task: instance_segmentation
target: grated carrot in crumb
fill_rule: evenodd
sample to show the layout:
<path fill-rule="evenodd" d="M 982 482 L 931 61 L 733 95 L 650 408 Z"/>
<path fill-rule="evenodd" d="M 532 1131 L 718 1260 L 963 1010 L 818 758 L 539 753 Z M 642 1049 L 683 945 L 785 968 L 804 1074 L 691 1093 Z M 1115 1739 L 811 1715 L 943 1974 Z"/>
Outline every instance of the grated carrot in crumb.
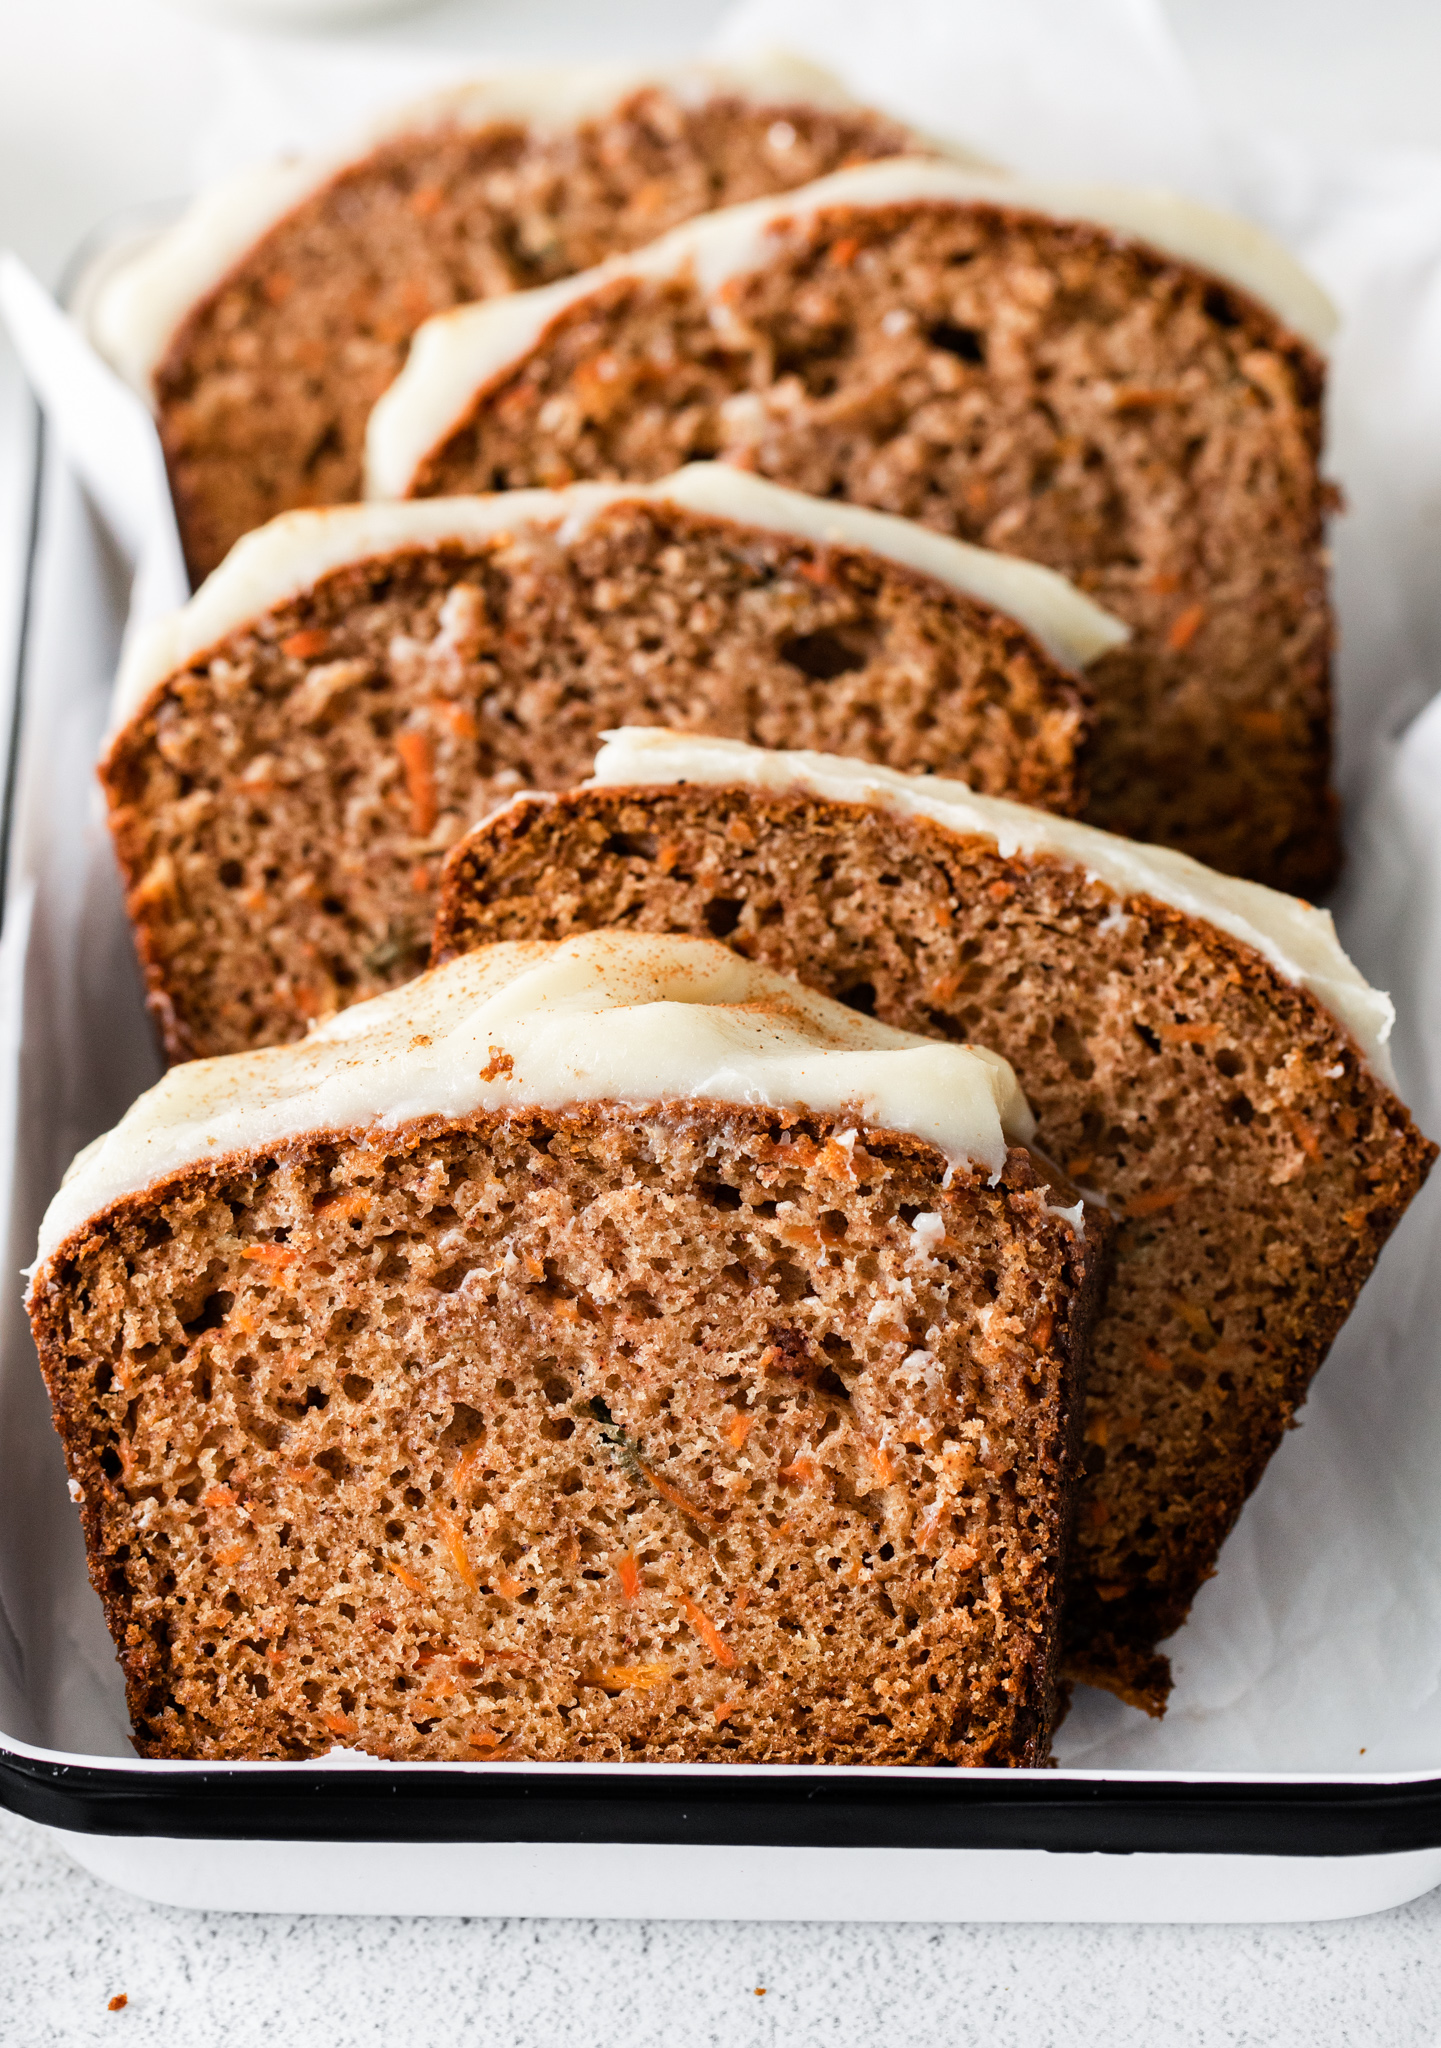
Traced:
<path fill-rule="evenodd" d="M 1089 1505 L 1087 1512 L 1087 1519 L 1091 1526 L 1098 1528 L 1104 1525 L 1110 1519 L 1110 1510 L 1107 1504 L 1101 1501 L 1092 1501 Z"/>
<path fill-rule="evenodd" d="M 410 211 L 421 219 L 428 218 L 438 212 L 444 201 L 444 189 L 436 184 L 424 184 L 416 188 L 411 194 L 408 202 Z"/>
<path fill-rule="evenodd" d="M 465 1548 L 463 1533 L 458 1523 L 449 1515 L 442 1511 L 437 1513 L 436 1521 L 451 1564 L 456 1574 L 470 1592 L 479 1591 L 479 1581 Z"/>
<path fill-rule="evenodd" d="M 1280 711 L 1258 708 L 1240 711 L 1235 714 L 1237 724 L 1245 731 L 1257 738 L 1275 740 L 1283 738 L 1285 734 L 1285 721 Z"/>
<path fill-rule="evenodd" d="M 523 1583 L 502 1572 L 493 1578 L 492 1583 L 496 1591 L 504 1598 L 513 1599 L 519 1595 L 523 1589 Z"/>
<path fill-rule="evenodd" d="M 1214 1335 L 1209 1317 L 1204 1309 L 1197 1304 L 1178 1297 L 1173 1304 L 1177 1314 L 1196 1336 L 1208 1337 Z"/>
<path fill-rule="evenodd" d="M 583 1674 L 581 1682 L 609 1690 L 644 1689 L 668 1682 L 674 1675 L 672 1667 L 659 1662 L 628 1666 L 603 1667 Z"/>
<path fill-rule="evenodd" d="M 242 1247 L 240 1255 L 243 1260 L 262 1263 L 278 1268 L 290 1265 L 299 1259 L 300 1253 L 297 1249 L 275 1244 L 257 1244 Z"/>
<path fill-rule="evenodd" d="M 452 1483 L 457 1490 L 469 1484 L 479 1463 L 483 1448 L 483 1441 L 477 1441 L 466 1449 L 458 1460 Z"/>
<path fill-rule="evenodd" d="M 1172 1363 L 1168 1356 L 1157 1349 L 1146 1340 L 1142 1340 L 1140 1348 L 1142 1360 L 1147 1369 L 1158 1375 L 1167 1375 L 1173 1370 Z"/>
<path fill-rule="evenodd" d="M 219 1567 L 228 1568 L 248 1555 L 249 1547 L 247 1541 L 241 1541 L 228 1546 L 223 1550 L 216 1553 L 214 1561 Z"/>
<path fill-rule="evenodd" d="M 616 1570 L 620 1583 L 623 1596 L 627 1601 L 634 1601 L 639 1595 L 641 1588 L 640 1571 L 633 1551 L 627 1550 L 621 1554 L 617 1562 Z"/>
<path fill-rule="evenodd" d="M 743 1696 L 724 1702 L 714 1710 L 714 1719 L 718 1726 L 724 1723 L 734 1712 L 745 1704 Z"/>
<path fill-rule="evenodd" d="M 497 1750 L 509 1742 L 510 1736 L 483 1724 L 475 1729 L 474 1733 L 466 1738 L 467 1747 L 484 1752 Z"/>
<path fill-rule="evenodd" d="M 958 973 L 948 973 L 935 978 L 927 992 L 929 1001 L 940 1003 L 948 1002 L 959 992 L 962 976 Z"/>
<path fill-rule="evenodd" d="M 1294 1109 L 1287 1105 L 1281 1110 L 1284 1117 L 1305 1153 L 1314 1161 L 1319 1161 L 1322 1155 L 1320 1146 L 1315 1132 Z"/>
<path fill-rule="evenodd" d="M 438 803 L 434 779 L 432 742 L 428 734 L 416 728 L 405 727 L 395 735 L 395 745 L 403 767 L 407 792 L 411 807 L 411 831 L 415 837 L 424 837 L 433 829 L 438 813 Z"/>
<path fill-rule="evenodd" d="M 725 1517 L 716 1515 L 700 1507 L 679 1490 L 663 1479 L 647 1466 L 640 1464 L 637 1468 L 650 1485 L 664 1498 L 681 1509 L 704 1527 L 718 1530 L 725 1526 Z"/>
<path fill-rule="evenodd" d="M 1201 1045 L 1212 1043 L 1220 1034 L 1220 1027 L 1214 1024 L 1196 1023 L 1163 1024 L 1155 1027 L 1157 1034 L 1165 1043 L 1191 1043 Z"/>
<path fill-rule="evenodd" d="M 801 560 L 795 564 L 795 573 L 808 582 L 821 586 L 829 585 L 833 579 L 831 566 L 827 555 L 823 554 L 813 559 Z"/>
<path fill-rule="evenodd" d="M 320 1716 L 323 1723 L 331 1732 L 343 1736 L 353 1736 L 358 1732 L 356 1724 L 352 1719 L 339 1714 L 325 1713 Z"/>
<path fill-rule="evenodd" d="M 730 1667 L 735 1663 L 734 1654 L 724 1642 L 718 1629 L 698 1604 L 687 1596 L 682 1595 L 680 1601 L 681 1608 L 692 1628 L 723 1666 Z"/>
<path fill-rule="evenodd" d="M 1343 1221 L 1352 1232 L 1358 1234 L 1367 1228 L 1370 1218 L 1370 1212 L 1363 1206 L 1358 1206 L 1342 1212 Z"/>
<path fill-rule="evenodd" d="M 1105 1448 L 1109 1437 L 1109 1419 L 1102 1414 L 1087 1422 L 1084 1441 Z"/>
<path fill-rule="evenodd" d="M 326 1193 L 318 1197 L 312 1205 L 312 1212 L 345 1219 L 365 1214 L 371 1206 L 373 1198 L 369 1193 L 358 1189 Z"/>
<path fill-rule="evenodd" d="M 657 870 L 663 875 L 668 875 L 676 866 L 681 856 L 681 849 L 678 843 L 667 841 L 658 848 L 656 859 Z"/>
<path fill-rule="evenodd" d="M 474 740 L 479 732 L 473 709 L 469 705 L 446 698 L 434 698 L 430 700 L 431 708 L 449 729 L 453 738 L 459 741 Z"/>
<path fill-rule="evenodd" d="M 1054 1312 L 1047 1307 L 1037 1318 L 1032 1337 L 1034 1347 L 1038 1350 L 1044 1350 L 1050 1345 L 1054 1327 Z"/>
<path fill-rule="evenodd" d="M 301 629 L 280 642 L 280 652 L 288 658 L 299 660 L 310 659 L 325 652 L 329 645 L 329 635 L 326 630 L 318 628 Z"/>
<path fill-rule="evenodd" d="M 815 1461 L 808 1456 L 802 1455 L 786 1465 L 778 1468 L 778 1477 L 808 1486 L 813 1484 L 819 1476 L 819 1468 Z"/>
<path fill-rule="evenodd" d="M 419 863 L 411 868 L 409 883 L 412 893 L 419 895 L 427 892 L 431 886 L 431 876 L 429 868 L 423 863 Z"/>
<path fill-rule="evenodd" d="M 1182 653 L 1195 637 L 1204 622 L 1206 614 L 1204 605 L 1197 603 L 1182 610 L 1174 619 L 1166 635 L 1166 648 L 1173 653 Z"/>
<path fill-rule="evenodd" d="M 1187 1185 L 1154 1190 L 1138 1195 L 1126 1205 L 1124 1213 L 1128 1218 L 1138 1218 L 1160 1212 L 1174 1206 L 1185 1198 L 1191 1191 Z"/>
<path fill-rule="evenodd" d="M 739 1620 L 751 1603 L 754 1596 L 752 1587 L 744 1586 L 737 1591 L 732 1602 L 732 1611 L 735 1619 Z"/>
<path fill-rule="evenodd" d="M 265 297 L 272 306 L 279 306 L 286 300 L 294 288 L 294 279 L 286 273 L 277 271 L 269 274 L 262 280 L 262 289 Z"/>
<path fill-rule="evenodd" d="M 872 1445 L 868 1443 L 865 1448 L 869 1460 L 883 1483 L 888 1485 L 893 1482 L 896 1476 L 896 1468 L 885 1443 Z"/>
<path fill-rule="evenodd" d="M 826 1169 L 836 1178 L 854 1183 L 857 1177 L 851 1148 L 841 1145 L 833 1138 L 828 1139 L 821 1152 L 821 1160 Z"/>
<path fill-rule="evenodd" d="M 214 1486 L 202 1498 L 202 1505 L 222 1507 L 238 1505 L 238 1497 L 228 1486 Z"/>
<path fill-rule="evenodd" d="M 385 1563 L 386 1569 L 411 1591 L 421 1593 L 426 1591 L 424 1581 L 405 1567 L 387 1559 Z"/>
<path fill-rule="evenodd" d="M 852 264 L 860 251 L 861 244 L 857 236 L 844 237 L 833 245 L 830 250 L 830 260 L 840 267 L 847 268 Z"/>
<path fill-rule="evenodd" d="M 1144 586 L 1154 595 L 1173 595 L 1180 589 L 1181 579 L 1178 573 L 1170 571 L 1156 571 Z"/>
<path fill-rule="evenodd" d="M 954 915 L 953 905 L 944 901 L 934 901 L 931 905 L 931 913 L 936 923 L 943 928 L 947 928 L 952 924 Z M 958 987 L 960 979 L 958 974 L 955 978 Z"/>
<path fill-rule="evenodd" d="M 753 1425 L 754 1417 L 748 1413 L 740 1411 L 733 1417 L 726 1430 L 725 1434 L 732 1447 L 739 1450 L 743 1447 Z"/>
<path fill-rule="evenodd" d="M 1072 1159 L 1066 1163 L 1065 1171 L 1070 1178 L 1078 1180 L 1092 1170 L 1095 1164 L 1095 1155 L 1085 1154 Z"/>

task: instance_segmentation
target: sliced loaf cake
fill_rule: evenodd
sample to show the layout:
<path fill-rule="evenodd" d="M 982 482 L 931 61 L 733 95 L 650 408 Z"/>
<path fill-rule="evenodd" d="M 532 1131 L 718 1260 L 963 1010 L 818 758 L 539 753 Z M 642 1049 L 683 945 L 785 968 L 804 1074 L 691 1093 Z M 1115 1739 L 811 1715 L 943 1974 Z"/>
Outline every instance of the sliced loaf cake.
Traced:
<path fill-rule="evenodd" d="M 394 1759 L 1041 1763 L 1055 1706 L 1058 1604 L 1087 1319 L 1106 1232 L 1026 1149 L 1030 1114 L 1003 1060 L 888 1029 L 702 941 L 602 933 L 565 944 L 502 946 L 453 963 L 318 1030 L 305 1044 L 177 1068 L 77 1161 L 45 1219 L 30 1299 L 34 1330 L 144 1756 L 301 1759 L 339 1745 Z"/>
<path fill-rule="evenodd" d="M 832 79 L 799 61 L 772 55 L 749 64 L 689 65 L 650 75 L 608 66 L 513 73 L 480 80 L 394 114 L 347 153 L 268 164 L 202 196 L 178 224 L 111 276 L 94 311 L 95 333 L 108 354 L 155 406 L 190 569 L 198 582 L 242 534 L 288 508 L 353 501 L 361 495 L 363 430 L 370 407 L 400 370 L 411 334 L 424 319 L 459 304 L 518 291 L 585 268 L 702 211 L 800 185 L 845 164 L 918 146 L 903 127 L 852 102 Z"/>
<path fill-rule="evenodd" d="M 519 798 L 454 851 L 436 933 L 437 959 L 501 938 L 555 938 L 602 927 L 704 933 L 892 1025 L 993 1046 L 1011 1061 L 1039 1119 L 1039 1142 L 1118 1219 L 1116 1267 L 1097 1334 L 1090 1384 L 1085 1472 L 1067 1610 L 1070 1671 L 1156 1712 L 1170 1685 L 1158 1644 L 1178 1626 L 1435 1152 L 1394 1095 L 1385 1048 L 1392 1008 L 1341 952 L 1328 913 L 1157 850 L 928 778 L 654 732 L 619 734 L 598 760 L 596 784 L 557 799 Z"/>
<path fill-rule="evenodd" d="M 152 1005 L 170 1057 L 218 1054 L 298 1038 L 312 1020 L 408 978 L 424 965 L 444 849 L 518 787 L 562 788 L 583 780 L 607 725 L 654 722 L 784 746 L 817 744 L 901 767 L 965 772 L 979 787 L 1074 809 L 1085 703 L 1073 668 L 1117 642 L 1125 629 L 1051 573 L 858 508 L 822 504 L 715 465 L 695 467 L 652 488 L 597 486 L 461 501 L 290 514 L 242 542 L 191 604 L 136 645 L 122 675 L 102 776 Z"/>
<path fill-rule="evenodd" d="M 1329 778 L 1329 623 L 1319 462 L 1328 304 L 1279 247 L 1248 225 L 1160 195 L 1009 179 L 937 161 L 863 165 L 786 197 L 722 211 L 576 279 L 428 323 L 369 426 L 370 493 L 384 497 L 563 483 L 578 477 L 655 478 L 694 456 L 719 457 L 817 495 L 849 498 L 1059 568 L 1133 628 L 1133 638 L 1095 668 L 1096 722 L 1089 767 L 1092 821 L 1135 838 L 1173 844 L 1223 869 L 1313 894 L 1333 875 L 1338 851 Z"/>

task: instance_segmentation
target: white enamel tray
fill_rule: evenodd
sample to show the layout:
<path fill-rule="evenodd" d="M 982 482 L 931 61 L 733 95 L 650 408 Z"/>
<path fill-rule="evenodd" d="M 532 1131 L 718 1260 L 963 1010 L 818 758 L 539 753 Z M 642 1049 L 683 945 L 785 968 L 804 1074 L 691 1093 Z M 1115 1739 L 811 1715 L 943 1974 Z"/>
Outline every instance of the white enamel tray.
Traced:
<path fill-rule="evenodd" d="M 1423 1472 L 1441 1467 L 1441 1399 L 1422 1404 L 1377 1332 L 1425 1313 L 1439 1213 L 1433 1200 L 1377 1279 L 1383 1294 L 1323 1374 L 1306 1454 L 1322 1460 L 1318 1479 L 1284 1447 L 1184 1635 L 1178 1707 L 1160 1728 L 1096 1695 L 1082 1696 L 1059 1745 L 1063 1768 L 1039 1772 L 645 1766 L 397 1765 L 340 1757 L 312 1765 L 219 1767 L 140 1761 L 129 1748 L 120 1675 L 94 1593 L 24 1316 L 19 1271 L 32 1258 L 38 1220 L 70 1157 L 158 1075 L 93 772 L 127 599 L 126 569 L 54 449 L 40 457 L 23 648 L 13 702 L 0 702 L 7 749 L 4 922 L 0 934 L 0 1237 L 8 1279 L 0 1295 L 0 1801 L 45 1826 L 77 1861 L 114 1883 L 166 1903 L 252 1910 L 812 1919 L 1280 1920 L 1370 1913 L 1441 1884 L 1441 1726 L 1434 1718 L 1441 1626 L 1397 1557 L 1425 1566 L 1441 1552 L 1441 1499 L 1394 1486 L 1397 1452 L 1346 1441 L 1381 1428 L 1357 1390 L 1394 1397 Z M 1297 1560 L 1334 1537 L 1366 1568 L 1322 1570 L 1353 1650 L 1346 1687 L 1308 1683 L 1326 1628 L 1294 1647 L 1308 1595 Z M 1308 1487 L 1338 1488 L 1340 1528 L 1293 1529 Z M 1351 1458 L 1355 1485 L 1326 1475 Z"/>

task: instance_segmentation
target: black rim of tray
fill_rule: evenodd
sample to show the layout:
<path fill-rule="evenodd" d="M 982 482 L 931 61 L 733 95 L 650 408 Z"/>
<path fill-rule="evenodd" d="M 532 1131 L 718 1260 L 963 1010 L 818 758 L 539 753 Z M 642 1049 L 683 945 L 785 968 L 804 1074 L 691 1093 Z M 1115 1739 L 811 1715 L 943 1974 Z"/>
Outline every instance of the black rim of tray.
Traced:
<path fill-rule="evenodd" d="M 973 1773 L 964 1770 L 798 1773 L 777 1765 L 646 1774 L 609 1767 L 538 1772 L 517 1764 L 458 1770 L 384 1764 L 174 1769 L 57 1761 L 24 1756 L 0 1740 L 0 1804 L 33 1822 L 80 1834 L 216 1840 L 601 1844 L 835 1848 L 1040 1850 L 1055 1853 L 1347 1856 L 1401 1853 L 1441 1847 L 1441 1778 L 1391 1782 L 1072 1777 L 1064 1772 Z M 4 912 L 41 514 L 45 429 L 37 407 L 32 441 L 34 472 L 0 810 L 0 920 Z M 90 237 L 66 271 L 71 283 L 99 237 Z"/>

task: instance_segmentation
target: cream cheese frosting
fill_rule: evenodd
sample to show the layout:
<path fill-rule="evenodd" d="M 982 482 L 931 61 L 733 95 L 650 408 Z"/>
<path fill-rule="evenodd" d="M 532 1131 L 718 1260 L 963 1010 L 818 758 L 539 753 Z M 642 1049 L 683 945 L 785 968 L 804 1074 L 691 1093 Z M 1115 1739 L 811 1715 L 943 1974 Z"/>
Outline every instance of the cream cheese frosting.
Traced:
<path fill-rule="evenodd" d="M 930 819 L 951 831 L 993 839 L 1002 857 L 1018 853 L 1050 855 L 1074 864 L 1121 896 L 1145 895 L 1211 924 L 1263 956 L 1287 981 L 1306 990 L 1348 1031 L 1380 1080 L 1395 1087 L 1388 1046 L 1396 1012 L 1388 995 L 1371 987 L 1340 946 L 1330 912 L 1262 885 L 1217 873 L 1179 851 L 1139 843 L 1010 801 L 977 795 L 961 782 L 906 773 L 819 753 L 769 751 L 738 742 L 677 734 L 664 729 L 624 728 L 606 735 L 589 787 L 657 785 L 680 782 L 803 791 L 825 799 L 878 806 L 902 816 Z"/>
<path fill-rule="evenodd" d="M 1319 287 L 1276 241 L 1253 224 L 1160 190 L 1049 182 L 943 160 L 898 157 L 842 171 L 788 193 L 727 208 L 684 224 L 647 246 L 550 285 L 445 313 L 423 324 L 413 338 L 406 367 L 371 413 L 367 438 L 367 496 L 403 497 L 419 465 L 465 417 L 478 394 L 536 347 L 548 326 L 570 306 L 623 278 L 666 279 L 689 274 L 712 299 L 729 280 L 764 266 L 793 222 L 800 228 L 826 209 L 926 202 L 997 205 L 1054 218 L 1091 222 L 1199 267 L 1247 291 L 1305 339 L 1322 348 L 1335 330 L 1335 311 Z"/>
<path fill-rule="evenodd" d="M 112 730 L 138 711 L 156 685 L 237 630 L 341 566 L 409 549 L 455 544 L 481 546 L 501 535 L 520 544 L 527 529 L 551 530 L 568 546 L 609 506 L 639 500 L 669 502 L 697 513 L 813 541 L 871 551 L 1009 614 L 1065 666 L 1080 667 L 1128 638 L 1128 629 L 1053 570 L 934 533 L 902 518 L 796 493 L 724 464 L 693 464 L 651 485 L 582 483 L 557 490 L 525 490 L 480 497 L 395 502 L 286 513 L 243 537 L 185 606 L 148 625 L 133 638 L 123 656 L 112 707 Z"/>
<path fill-rule="evenodd" d="M 180 320 L 273 225 L 338 173 L 390 139 L 450 127 L 477 131 L 493 124 L 522 124 L 537 134 L 555 134 L 602 115 L 648 84 L 668 89 L 683 105 L 695 106 L 716 95 L 734 94 L 762 105 L 803 103 L 840 112 L 858 104 L 830 74 L 782 51 L 722 62 L 693 62 L 662 69 L 607 64 L 511 70 L 472 80 L 396 109 L 360 132 L 343 151 L 274 161 L 248 169 L 202 193 L 173 226 L 155 237 L 108 280 L 91 313 L 91 336 L 118 372 L 150 401 L 150 378 Z"/>
<path fill-rule="evenodd" d="M 557 1110 L 582 1102 L 650 1103 L 697 1099 L 844 1114 L 871 1126 L 915 1135 L 934 1145 L 953 1166 L 970 1161 L 995 1179 L 1003 1169 L 1008 1143 L 1028 1143 L 1035 1123 L 1009 1063 L 980 1048 L 937 1042 L 882 1025 L 704 939 L 603 931 L 563 942 L 506 942 L 457 959 L 381 997 L 344 1010 L 298 1044 L 178 1065 L 75 1160 L 41 1222 L 37 1271 L 66 1240 L 113 1204 L 188 1169 L 224 1162 L 318 1134 L 372 1133 L 378 1138 L 417 1121 L 533 1107 Z"/>

